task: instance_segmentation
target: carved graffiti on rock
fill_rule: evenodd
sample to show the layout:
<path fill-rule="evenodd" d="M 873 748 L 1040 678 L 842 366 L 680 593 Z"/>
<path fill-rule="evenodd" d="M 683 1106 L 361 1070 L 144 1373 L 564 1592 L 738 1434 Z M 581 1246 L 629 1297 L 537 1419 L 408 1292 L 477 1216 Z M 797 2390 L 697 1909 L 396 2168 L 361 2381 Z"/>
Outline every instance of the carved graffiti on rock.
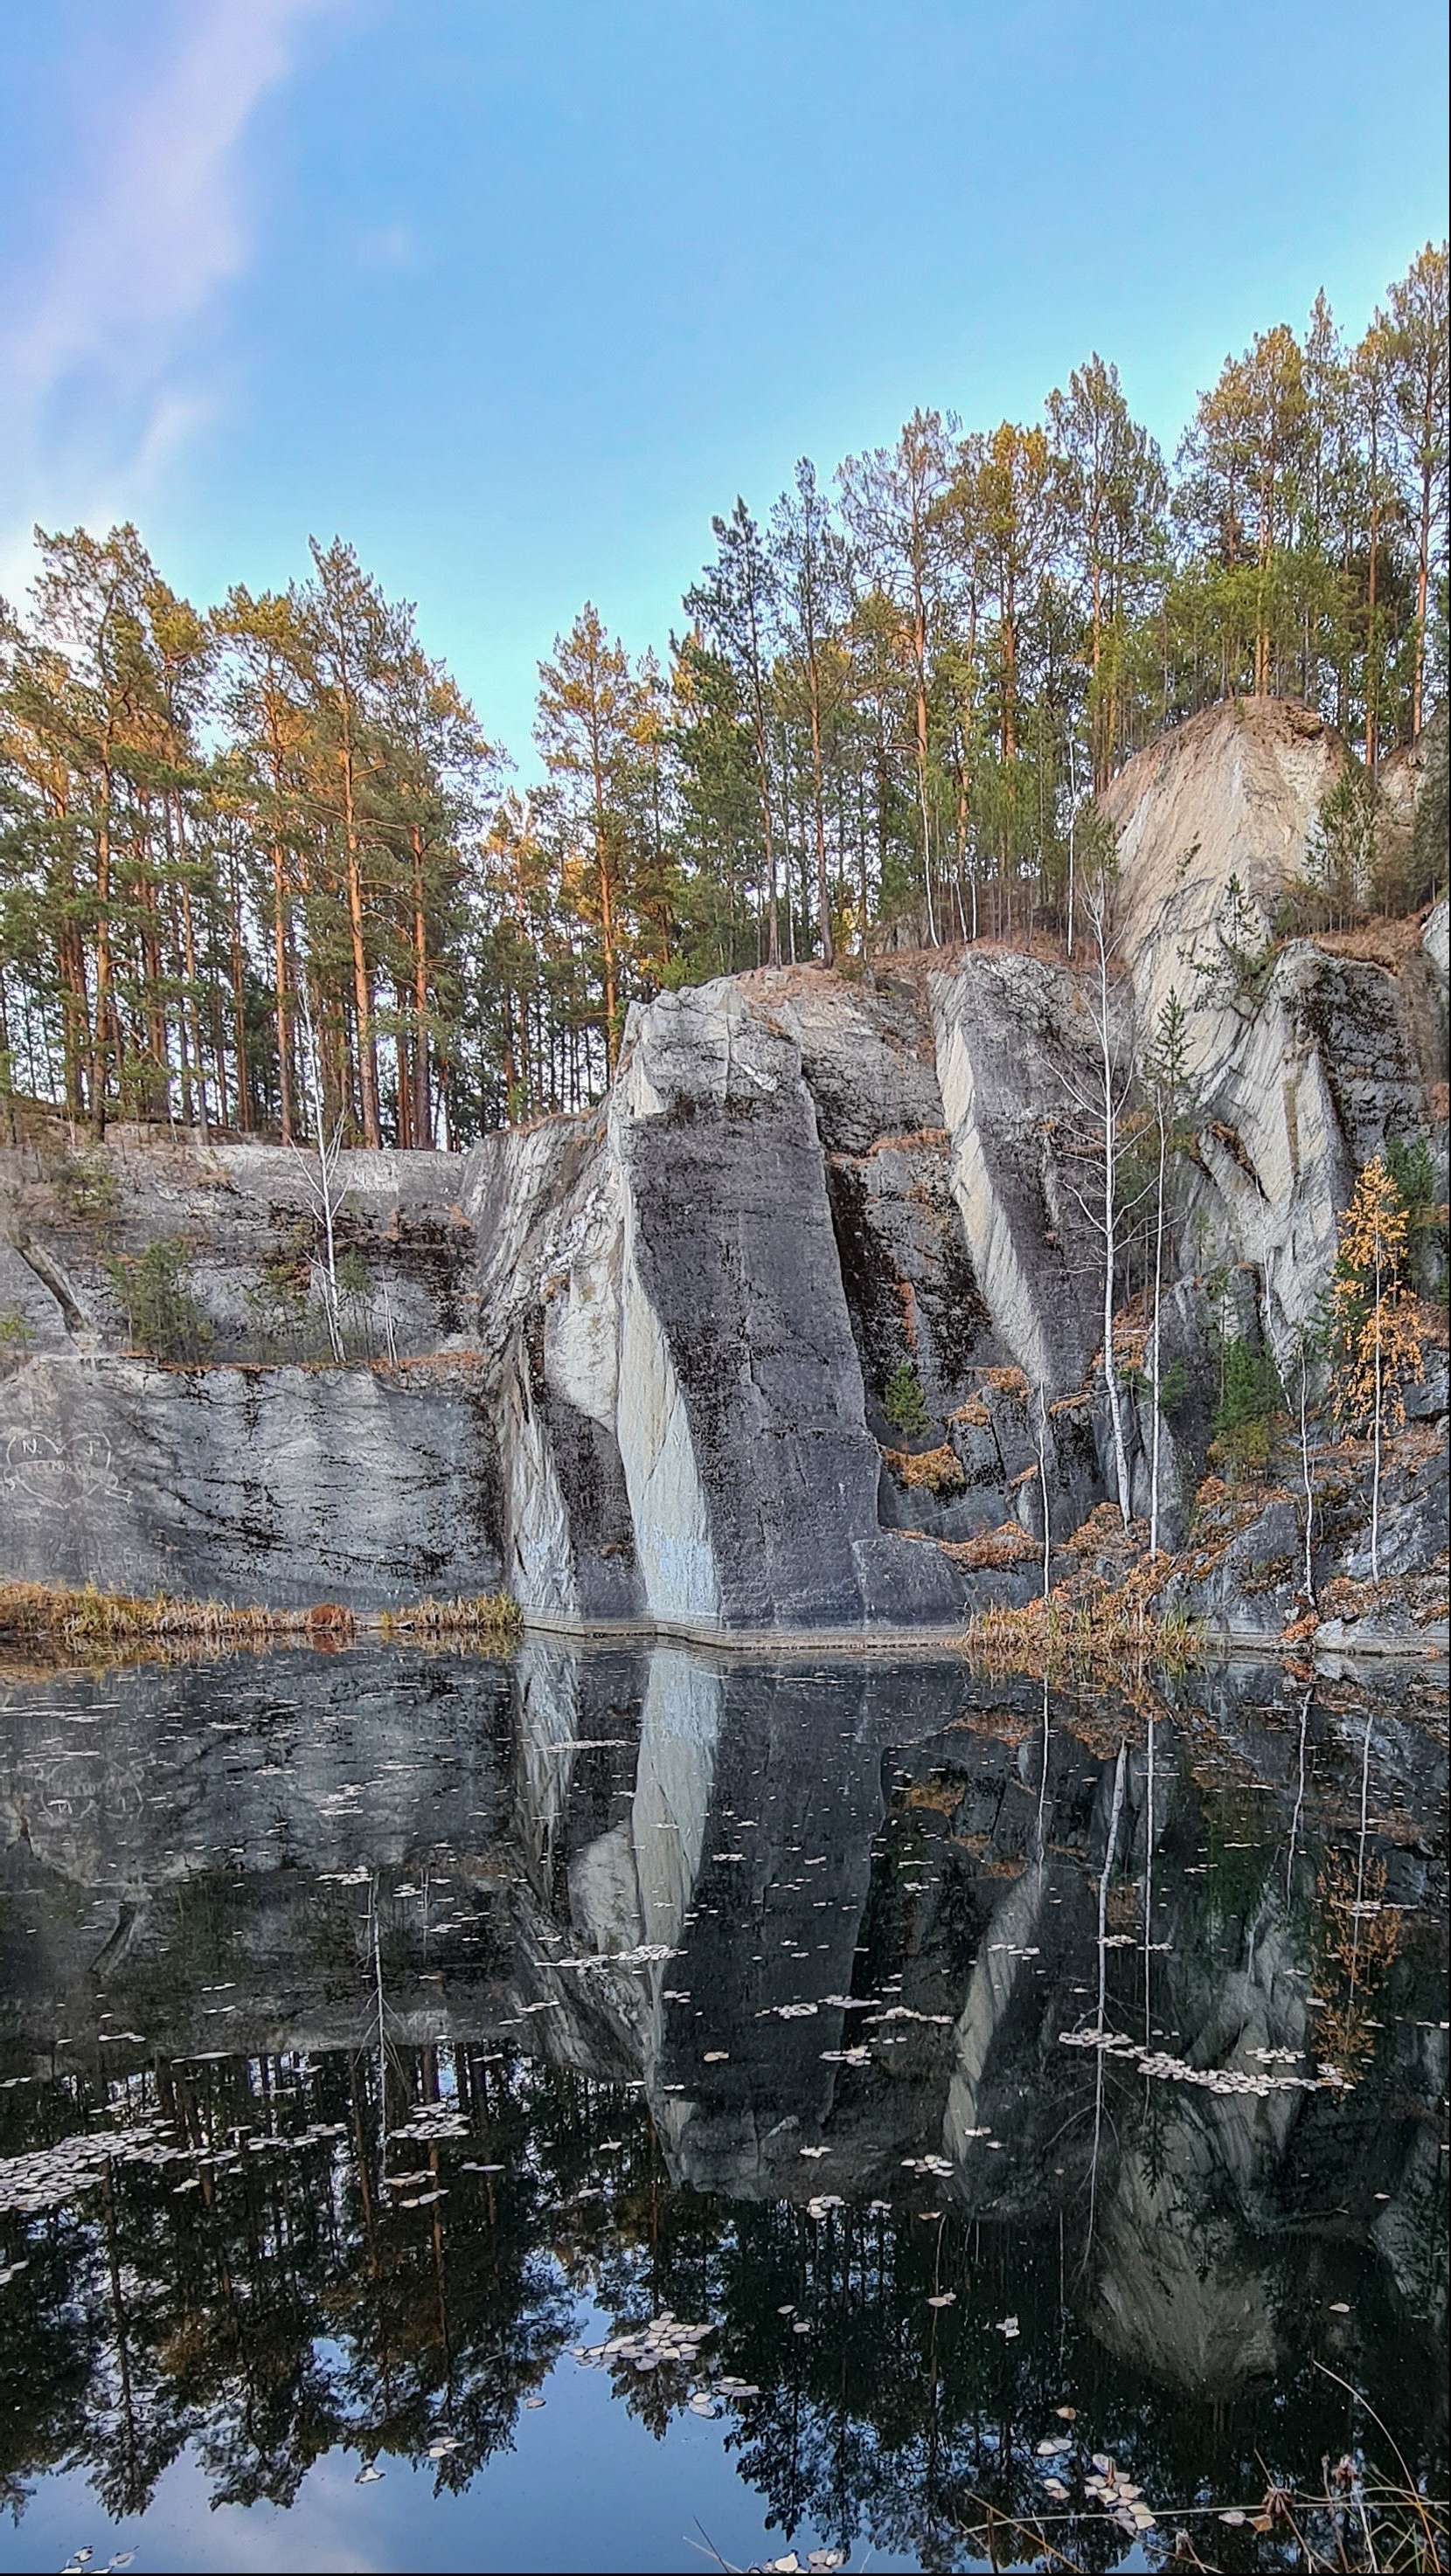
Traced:
<path fill-rule="evenodd" d="M 126 1498 L 112 1463 L 111 1443 L 104 1433 L 76 1433 L 60 1438 L 41 1433 L 23 1432 L 11 1434 L 6 1445 L 3 1486 L 40 1510 L 61 1510 L 98 1496 Z"/>

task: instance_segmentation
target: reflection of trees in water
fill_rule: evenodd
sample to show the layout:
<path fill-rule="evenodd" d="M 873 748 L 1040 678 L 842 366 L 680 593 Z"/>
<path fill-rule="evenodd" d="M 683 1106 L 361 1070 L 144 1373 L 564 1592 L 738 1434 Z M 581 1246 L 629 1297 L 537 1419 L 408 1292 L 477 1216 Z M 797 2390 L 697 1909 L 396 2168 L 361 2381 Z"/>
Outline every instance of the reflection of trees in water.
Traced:
<path fill-rule="evenodd" d="M 446 2172 L 447 2199 L 406 2210 L 403 2191 L 378 2192 L 377 2058 L 337 2053 L 314 2061 L 264 2056 L 138 2080 L 127 2088 L 131 2117 L 166 2109 L 183 2137 L 224 2162 L 112 2167 L 110 2186 L 26 2230 L 30 2267 L 10 2284 L 7 2349 L 23 2403 L 7 2413 L 9 2466 L 22 2475 L 72 2456 L 88 2463 L 109 2512 L 136 2513 L 181 2445 L 195 2438 L 218 2501 L 289 2503 L 313 2459 L 336 2445 L 417 2456 L 442 2435 L 458 2440 L 440 2476 L 460 2484 L 507 2438 L 521 2397 L 550 2367 L 573 2321 L 574 2303 L 553 2247 L 560 2203 L 589 2169 L 599 2088 L 544 2067 L 491 2065 L 482 2051 L 406 2052 L 413 2100 L 438 2099 L 440 2072 L 470 2123 L 472 2155 L 505 2166 L 499 2177 Z M 39 2097 L 36 2120 L 80 2125 L 102 2106 L 97 2090 L 75 2079 Z M 248 2146 L 249 2136 L 278 2140 L 318 2123 L 344 2134 L 295 2149 Z M 440 2151 L 404 2141 L 392 2153 L 436 2170 Z M 16 2132 L 16 2095 L 6 2118 L 10 2152 L 39 2142 Z"/>
<path fill-rule="evenodd" d="M 289 2501 L 323 2452 L 433 2461 L 438 2486 L 460 2490 L 512 2437 L 518 2411 L 573 2334 L 581 2295 L 629 2326 L 661 2312 L 720 2323 L 707 2355 L 753 2388 L 725 2438 L 780 2527 L 946 2565 L 985 2503 L 1020 2516 L 1042 2499 L 1036 2447 L 1071 2400 L 1089 2448 L 1108 2449 L 1155 2501 L 1263 2491 L 1255 2452 L 1289 2479 L 1346 2442 L 1345 2406 L 1303 2354 L 1307 2306 L 1354 2299 L 1359 2372 L 1400 2392 L 1412 2267 L 1331 2245 L 1339 2207 L 1399 2178 L 1402 2140 L 1434 2088 L 1405 2055 L 1405 2016 L 1425 2011 L 1438 1932 L 1388 1905 L 1368 1792 L 1372 1751 L 1356 1726 L 1332 1842 L 1308 1700 L 1289 1707 L 1281 1801 L 1220 1753 L 1168 1716 L 1095 1707 L 1093 1728 L 1046 1691 L 1009 1724 L 992 1711 L 884 1756 L 871 1881 L 852 1931 L 852 1987 L 905 2008 L 872 2062 L 835 2073 L 822 2127 L 838 2166 L 744 2158 L 746 2190 L 832 2183 L 858 2203 L 813 2218 L 793 2198 L 717 2199 L 672 2185 L 642 2091 L 476 2045 L 409 2046 L 420 1962 L 448 1958 L 451 2009 L 479 2009 L 516 1975 L 521 1918 L 499 1855 L 456 1877 L 446 1945 L 424 1858 L 390 1896 L 364 1871 L 278 1893 L 276 1873 L 197 1872 L 163 1896 L 167 1933 L 127 1967 L 126 2012 L 140 2030 L 225 2033 L 248 2024 L 197 2019 L 199 1992 L 254 1969 L 264 2027 L 287 2027 L 293 1992 L 359 2041 L 355 2050 L 158 2065 L 130 2086 L 130 2117 L 158 2111 L 218 2164 L 128 2166 L 77 2205 L 10 2231 L 31 2266 L 6 2288 L 4 2459 L 19 2473 L 83 2461 L 113 2513 L 137 2511 L 184 2443 L 193 2442 L 217 2501 Z M 1252 2268 L 1290 2360 L 1266 2394 L 1199 2402 L 1093 2338 L 1093 2292 L 1131 2161 L 1154 2214 L 1204 2276 L 1222 2259 Z M 1316 1993 L 1352 1989 L 1370 2040 L 1350 2099 L 1304 2098 L 1284 2146 L 1251 2135 L 1255 2116 L 1057 2045 L 1077 2018 L 1229 2057 L 1241 2031 L 1222 2001 L 1279 1942 L 1275 1988 L 1313 1964 Z M 715 2098 L 681 2056 L 700 2123 L 718 2119 L 727 2174 L 735 2104 L 815 2103 L 826 2021 L 759 2018 L 737 1992 L 733 1928 L 709 1907 L 710 1940 L 662 1972 L 703 1998 L 718 1966 L 722 2038 L 740 2094 Z M 903 2155 L 938 2143 L 961 2013 L 980 1964 L 1010 1928 L 1024 1966 L 991 2027 L 976 2119 L 992 2119 L 1006 2151 L 907 2184 Z M 85 2126 L 107 2089 L 80 2077 L 0 2094 L 0 2143 L 8 2152 Z M 639 2028 L 615 2029 L 595 1994 L 526 2027 L 586 2063 L 628 2066 Z M 810 1941 L 818 1855 L 795 1815 L 777 1834 L 782 1931 Z M 685 2402 L 685 2376 L 615 2365 L 618 2401 L 659 2436 Z M 1427 2312 L 1445 2269 L 1444 2203 L 1417 2219 Z M 459 2113 L 465 2137 L 388 2138 L 429 2104 Z M 1110 2564 L 1123 2544 L 1105 2523 L 1072 2544 L 1084 2564 Z M 618 1792 L 603 1772 L 586 1802 L 594 1834 Z M 550 1879 L 564 1919 L 566 1850 L 589 1839 L 572 1825 Z M 1091 2191 L 1098 2225 L 1089 2277 L 1079 2277 Z M 336 2130 L 288 2152 L 247 2140 Z M 1394 2419 L 1418 2461 L 1441 2444 Z"/>
<path fill-rule="evenodd" d="M 133 2080 L 130 2117 L 167 2110 L 181 2137 L 222 2161 L 113 2167 L 109 2187 L 29 2228 L 30 2270 L 11 2282 L 9 2465 L 20 2475 L 64 2460 L 84 2462 L 113 2516 L 141 2511 L 167 2463 L 191 2440 L 217 2502 L 291 2502 L 312 2462 L 333 2448 L 418 2461 L 443 2442 L 437 2486 L 460 2491 L 510 2438 L 518 2409 L 570 2340 L 582 2291 L 613 2317 L 636 2324 L 663 2310 L 720 2326 L 708 2349 L 715 2368 L 760 2389 L 726 2439 L 786 2534 L 808 2524 L 846 2548 L 865 2538 L 931 2566 L 952 2564 L 981 2502 L 1020 2515 L 1042 2500 L 1035 2448 L 1070 2395 L 1093 2445 L 1107 2442 L 1153 2498 L 1244 2491 L 1261 2445 L 1271 2465 L 1297 2466 L 1343 2438 L 1343 2419 L 1308 2363 L 1280 2381 L 1269 2442 L 1264 2412 L 1248 2401 L 1212 2414 L 1128 2374 L 1087 2335 L 1074 2294 L 1076 2250 L 1055 2223 L 1027 2231 L 943 2211 L 928 2225 L 913 2203 L 808 2211 L 781 2200 L 733 2205 L 670 2187 L 641 2092 L 465 2047 L 397 2052 L 390 2126 L 434 2103 L 465 2117 L 468 2135 L 432 2145 L 394 2138 L 386 2169 L 423 2178 L 379 2194 L 377 2060 L 368 2052 L 228 2061 Z M 5 2112 L 11 2151 L 89 2120 L 100 2097 L 76 2078 Z M 620 2397 L 658 2435 L 684 2403 L 689 2377 L 616 2367 Z M 1115 2553 L 1108 2530 L 1087 2540 L 1085 2564 L 1110 2564 Z M 273 2141 L 318 2127 L 340 2132 L 290 2152 Z M 953 2308 L 927 2305 L 939 2281 L 955 2286 Z M 1022 2322 L 1011 2343 L 997 2329 L 1009 2311 Z M 403 2206 L 442 2182 L 446 2198 Z"/>

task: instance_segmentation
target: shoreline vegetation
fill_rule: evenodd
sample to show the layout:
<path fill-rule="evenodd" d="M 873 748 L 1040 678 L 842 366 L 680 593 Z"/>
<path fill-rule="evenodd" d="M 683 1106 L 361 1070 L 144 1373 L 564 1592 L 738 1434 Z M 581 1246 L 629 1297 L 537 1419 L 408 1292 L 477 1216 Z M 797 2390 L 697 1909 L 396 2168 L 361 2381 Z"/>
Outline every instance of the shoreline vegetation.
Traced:
<path fill-rule="evenodd" d="M 994 1605 L 969 1617 L 961 1641 L 968 1658 L 985 1670 L 1028 1674 L 1037 1678 L 1107 1679 L 1151 1664 L 1173 1672 L 1232 1648 L 1236 1641 L 1177 1610 L 1155 1611 L 1143 1586 L 1130 1585 L 1087 1602 L 1061 1586 L 1020 1606 Z M 1283 1638 L 1254 1651 L 1294 1657 L 1301 1649 L 1298 1641 Z"/>
<path fill-rule="evenodd" d="M 0 1652 L 18 1647 L 68 1649 L 82 1655 L 95 1648 L 189 1645 L 217 1649 L 291 1642 L 333 1651 L 364 1635 L 403 1642 L 464 1643 L 496 1651 L 514 1646 L 524 1631 L 519 1607 L 507 1593 L 422 1601 L 394 1608 L 359 1612 L 329 1601 L 290 1610 L 261 1605 L 235 1605 L 162 1594 L 144 1596 L 30 1583 L 0 1584 Z"/>
<path fill-rule="evenodd" d="M 160 1594 L 136 1595 L 34 1583 L 0 1583 L 0 1660 L 39 1651 L 50 1661 L 132 1660 L 293 1644 L 333 1653 L 359 1641 L 444 1645 L 497 1654 L 512 1652 L 536 1626 L 506 1592 L 357 1611 L 330 1601 L 286 1609 Z M 1301 1663 L 1316 1650 L 1301 1626 L 1288 1633 L 1253 1638 L 1152 1603 L 1170 1568 L 1162 1559 L 1152 1587 L 1140 1576 L 1086 1597 L 1074 1583 L 1060 1584 L 1023 1605 L 993 1604 L 955 1625 L 929 1630 L 697 1634 L 650 1622 L 609 1622 L 609 1632 L 684 1638 L 703 1647 L 742 1653 L 839 1650 L 959 1653 L 980 1671 L 1060 1682 L 1101 1682 L 1151 1667 L 1174 1673 L 1237 1653 Z M 1402 1648 L 1377 1640 L 1360 1650 L 1338 1642 L 1335 1653 L 1400 1654 L 1418 1663 L 1441 1649 L 1408 1641 Z M 577 1632 L 581 1640 L 604 1632 L 595 1625 Z"/>

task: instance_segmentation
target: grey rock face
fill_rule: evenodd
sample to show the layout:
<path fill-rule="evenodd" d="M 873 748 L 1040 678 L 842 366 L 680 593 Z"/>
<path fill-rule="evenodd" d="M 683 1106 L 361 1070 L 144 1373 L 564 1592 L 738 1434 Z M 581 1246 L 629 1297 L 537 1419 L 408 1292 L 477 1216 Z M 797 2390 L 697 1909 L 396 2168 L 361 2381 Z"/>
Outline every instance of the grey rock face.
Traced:
<path fill-rule="evenodd" d="M 1281 949 L 1265 979 L 1237 972 L 1225 943 L 1235 887 L 1243 910 L 1234 942 L 1248 952 L 1269 937 L 1279 902 L 1301 871 L 1321 800 L 1345 767 L 1345 750 L 1333 730 L 1298 706 L 1253 700 L 1210 709 L 1126 764 L 1103 801 L 1118 838 L 1117 924 L 1142 1041 L 1150 1035 L 1171 992 L 1184 1008 L 1189 1095 L 1195 1124 L 1198 1175 L 1184 1219 L 1204 1266 L 1250 1260 L 1263 1276 L 1265 1329 L 1281 1357 L 1314 1313 L 1335 1251 L 1335 1225 L 1358 1167 L 1388 1139 L 1426 1139 L 1442 1153 L 1428 1094 L 1445 1073 L 1444 917 L 1433 913 L 1424 930 L 1424 958 L 1406 959 L 1398 971 L 1303 940 Z"/>
<path fill-rule="evenodd" d="M 656 1007 L 639 1031 L 623 1097 L 636 1114 L 617 1124 L 632 1199 L 634 1272 L 672 1355 L 686 1429 L 704 1495 L 724 1625 L 851 1625 L 889 1613 L 900 1543 L 880 1532 L 877 1513 L 878 1452 L 865 1427 L 863 1381 L 841 1279 L 816 1120 L 793 1041 L 712 988 Z M 944 1616 L 957 1597 L 949 1573 L 935 1567 L 912 1587 Z"/>
<path fill-rule="evenodd" d="M 16 1579 L 294 1607 L 329 1599 L 358 1610 L 433 1595 L 476 1594 L 499 1582 L 492 1446 L 478 1399 L 452 1389 L 406 1392 L 369 1371 L 159 1369 L 139 1360 L 32 1359 L 1 1386 L 0 1494 L 5 1574 Z"/>
<path fill-rule="evenodd" d="M 304 1308 L 317 1250 L 301 1160 L 256 1144 L 195 1153 L 124 1130 L 102 1158 L 17 1155 L 0 1178 L 0 1303 L 30 1330 L 29 1357 L 0 1377 L 0 1572 L 288 1603 L 331 1596 L 360 1607 L 505 1583 L 533 1621 L 576 1627 L 626 1619 L 705 1633 L 950 1624 L 982 1600 L 1026 1598 L 1034 1568 L 963 1572 L 950 1545 L 1011 1523 L 1040 1539 L 1064 1540 L 1111 1491 L 1093 1100 L 1101 1079 L 1090 978 L 1064 962 L 968 947 L 849 981 L 814 968 L 765 971 L 665 996 L 633 1011 L 613 1092 L 596 1111 L 490 1137 L 467 1156 L 349 1155 L 341 1230 L 362 1339 L 388 1367 L 245 1367 L 277 1298 Z M 1444 1059 L 1444 912 L 1396 965 L 1297 941 L 1241 986 L 1225 985 L 1219 929 L 1232 877 L 1268 923 L 1341 755 L 1327 730 L 1293 709 L 1221 708 L 1128 764 L 1107 801 L 1119 834 L 1119 963 L 1110 984 L 1111 1046 L 1125 1068 L 1173 988 L 1189 1009 L 1189 1150 L 1176 1164 L 1162 1354 L 1178 1389 L 1160 1432 L 1161 1536 L 1179 1542 L 1214 1420 L 1216 1330 L 1267 1343 L 1283 1368 L 1322 1295 L 1355 1169 L 1388 1140 L 1445 1145 L 1433 1112 Z M 182 1246 L 214 1366 L 161 1369 L 129 1358 L 111 1263 L 162 1239 Z M 1236 1558 L 1205 1590 L 1204 1614 L 1258 1636 L 1293 1598 L 1293 1578 L 1246 1576 Z M 1153 1440 L 1141 1335 L 1123 1390 L 1133 1509 L 1147 1512 Z M 1433 1364 L 1410 1409 L 1433 1428 L 1445 1415 L 1445 1370 Z M 1429 1502 L 1401 1552 L 1413 1572 L 1427 1560 Z M 1347 1522 L 1335 1565 L 1360 1543 Z"/>
<path fill-rule="evenodd" d="M 1101 1334 L 1090 1289 L 1095 1255 L 1092 1221 L 1082 1202 L 1093 1182 L 1069 1154 L 1078 1102 L 1093 1099 L 1096 1077 L 1093 1032 L 1078 980 L 1068 969 L 1018 955 L 984 955 L 967 951 L 952 972 L 933 977 L 932 991 L 944 1109 L 952 1141 L 951 1180 L 973 1266 L 996 1329 L 1032 1382 L 1056 1394 L 1080 1383 Z M 1127 1054 L 1127 994 L 1116 989 L 1113 1003 L 1126 1017 L 1117 1042 Z"/>

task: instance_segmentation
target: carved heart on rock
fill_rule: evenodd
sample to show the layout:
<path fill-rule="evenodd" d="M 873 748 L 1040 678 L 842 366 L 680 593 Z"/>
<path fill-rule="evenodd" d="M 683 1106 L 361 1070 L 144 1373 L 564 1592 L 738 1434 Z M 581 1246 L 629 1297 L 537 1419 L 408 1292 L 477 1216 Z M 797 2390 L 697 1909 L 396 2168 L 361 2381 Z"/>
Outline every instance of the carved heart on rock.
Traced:
<path fill-rule="evenodd" d="M 41 1509 L 60 1509 L 80 1498 L 119 1490 L 113 1468 L 111 1445 L 106 1435 L 81 1433 L 62 1440 L 46 1433 L 12 1433 L 6 1445 L 4 1484 Z"/>

